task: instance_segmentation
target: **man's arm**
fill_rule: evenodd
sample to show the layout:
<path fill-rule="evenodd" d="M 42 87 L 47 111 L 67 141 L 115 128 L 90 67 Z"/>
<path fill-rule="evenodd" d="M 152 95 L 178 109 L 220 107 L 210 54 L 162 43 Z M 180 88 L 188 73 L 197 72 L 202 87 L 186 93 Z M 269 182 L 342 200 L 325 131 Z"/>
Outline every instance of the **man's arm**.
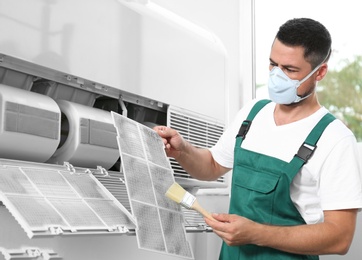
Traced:
<path fill-rule="evenodd" d="M 211 226 L 216 234 L 220 236 L 228 245 L 237 245 L 252 244 L 274 248 L 279 250 L 297 254 L 310 255 L 335 254 L 346 254 L 352 242 L 356 223 L 357 209 L 342 210 L 324 211 L 324 223 L 293 226 L 275 226 L 260 224 L 236 215 L 220 214 L 213 214 L 214 218 L 221 222 L 205 220 L 207 224 Z"/>
<path fill-rule="evenodd" d="M 185 171 L 195 178 L 201 180 L 209 180 L 207 181 L 215 180 L 230 170 L 222 166 L 215 161 L 211 153 L 208 149 L 197 148 L 182 138 L 182 136 L 175 130 L 171 128 L 163 126 L 157 126 L 153 129 L 162 137 L 165 147 L 165 150 L 167 155 L 176 159 L 178 163 L 182 166 Z"/>

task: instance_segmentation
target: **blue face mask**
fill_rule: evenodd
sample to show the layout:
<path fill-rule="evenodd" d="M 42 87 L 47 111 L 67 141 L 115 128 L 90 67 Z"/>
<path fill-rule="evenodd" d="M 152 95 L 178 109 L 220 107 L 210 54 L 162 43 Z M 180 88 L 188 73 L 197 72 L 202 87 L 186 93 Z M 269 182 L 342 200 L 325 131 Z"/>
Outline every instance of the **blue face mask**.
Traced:
<path fill-rule="evenodd" d="M 310 96 L 312 93 L 306 96 L 302 97 L 297 95 L 297 90 L 300 85 L 305 81 L 314 73 L 319 69 L 322 64 L 319 65 L 305 77 L 301 80 L 293 80 L 288 77 L 280 68 L 276 66 L 270 71 L 269 76 L 268 88 L 269 92 L 270 99 L 274 102 L 278 104 L 290 104 L 299 102 L 304 99 Z"/>

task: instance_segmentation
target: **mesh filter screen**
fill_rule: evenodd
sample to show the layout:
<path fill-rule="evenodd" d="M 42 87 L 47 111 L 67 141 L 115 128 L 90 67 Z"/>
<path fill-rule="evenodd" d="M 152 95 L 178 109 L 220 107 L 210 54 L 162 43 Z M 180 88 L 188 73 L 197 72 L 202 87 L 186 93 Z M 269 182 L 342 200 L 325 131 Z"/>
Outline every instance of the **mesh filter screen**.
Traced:
<path fill-rule="evenodd" d="M 124 232 L 135 229 L 134 220 L 127 210 L 109 193 L 91 173 L 82 171 L 81 169 L 74 169 L 74 172 L 66 171 L 64 166 L 52 166 L 44 164 L 40 164 L 24 163 L 19 165 L 15 162 L 9 163 L 14 165 L 3 164 L 0 160 L 0 199 L 5 205 L 30 237 L 43 234 L 47 235 L 51 234 L 55 235 L 54 230 L 71 233 L 82 232 L 98 232 L 107 233 L 112 231 L 119 232 Z"/>
<path fill-rule="evenodd" d="M 51 197 L 53 196 L 73 198 L 77 196 L 72 188 L 66 181 L 61 174 L 56 171 L 51 173 L 53 174 L 48 174 L 48 170 L 44 170 L 24 168 L 23 171 L 28 176 L 29 180 L 33 182 L 42 194 L 47 197 L 49 196 Z"/>
<path fill-rule="evenodd" d="M 136 233 L 140 248 L 153 250 L 157 251 L 166 252 L 166 245 L 165 245 L 161 227 L 159 219 L 158 211 L 157 207 L 156 207 L 136 201 L 132 201 L 132 206 L 134 214 L 137 220 L 137 229 Z"/>
<path fill-rule="evenodd" d="M 112 112 L 112 117 L 117 131 L 117 135 L 123 172 L 129 197 L 132 212 L 136 219 L 137 224 L 137 228 L 136 232 L 139 248 L 167 254 L 180 256 L 184 258 L 193 259 L 193 254 L 190 246 L 186 238 L 186 232 L 184 224 L 184 220 L 180 206 L 166 197 L 165 194 L 168 189 L 174 182 L 173 170 L 163 148 L 163 142 L 156 132 L 149 128 L 123 116 L 116 113 Z"/>
<path fill-rule="evenodd" d="M 79 199 L 48 199 L 51 203 L 57 210 L 67 221 L 73 229 L 77 230 L 82 229 L 105 229 L 106 227 L 98 217 L 92 210 L 83 200 Z"/>
<path fill-rule="evenodd" d="M 160 212 L 163 232 L 165 236 L 166 246 L 170 253 L 177 254 L 183 256 L 188 257 L 191 250 L 189 247 L 189 244 L 186 239 L 186 235 L 181 225 L 174 225 L 175 222 L 183 222 L 183 215 L 177 212 L 173 212 L 161 209 Z M 174 240 L 178 241 L 178 243 L 173 243 Z"/>
<path fill-rule="evenodd" d="M 87 198 L 91 198 L 104 199 L 108 198 L 108 197 L 103 189 L 102 191 L 100 184 L 99 186 L 97 182 L 95 182 L 93 178 L 84 178 L 84 176 L 75 174 L 68 174 L 65 172 L 61 172 L 64 174 L 62 174 L 68 182 L 72 184 L 72 186 L 78 194 L 82 197 Z"/>
<path fill-rule="evenodd" d="M 38 197 L 26 197 L 15 195 L 8 195 L 7 198 L 11 204 L 11 206 L 7 205 L 8 208 L 14 207 L 19 214 L 23 217 L 30 229 L 35 230 L 42 230 L 46 229 L 45 223 L 49 226 L 57 226 L 65 229 L 69 228 L 68 225 L 62 217 L 58 213 L 54 208 L 50 206 L 48 202 L 44 198 Z"/>
<path fill-rule="evenodd" d="M 120 224 L 121 223 L 128 227 L 132 227 L 134 225 L 131 221 L 127 216 L 123 214 L 119 214 L 119 208 L 112 202 L 105 200 L 86 200 L 89 205 L 90 205 L 92 209 L 94 209 L 104 222 L 107 226 L 115 226 Z"/>
<path fill-rule="evenodd" d="M 133 200 L 140 201 L 156 206 L 156 202 L 152 185 L 152 181 L 149 172 L 147 162 L 124 154 L 122 157 L 122 164 L 125 170 L 125 177 L 129 193 L 129 197 Z"/>
<path fill-rule="evenodd" d="M 127 154 L 134 156 L 138 158 L 144 158 L 145 160 L 145 156 L 142 144 L 140 140 L 140 136 L 137 124 L 129 120 L 115 119 L 115 128 L 116 126 L 118 137 L 121 132 L 122 136 L 122 138 L 118 138 L 118 141 L 119 147 L 122 147 L 122 153 Z"/>
<path fill-rule="evenodd" d="M 0 168 L 0 191 L 4 192 L 5 193 L 9 193 L 32 195 L 39 195 L 39 193 L 27 178 L 21 171 L 19 168 Z"/>
<path fill-rule="evenodd" d="M 164 167 L 168 169 L 171 169 L 170 163 L 166 156 L 164 151 L 163 144 L 159 136 L 152 130 L 148 127 L 143 127 L 145 126 L 140 125 L 140 129 L 146 155 L 147 160 L 157 165 Z M 173 173 L 172 170 L 171 173 Z"/>
<path fill-rule="evenodd" d="M 165 196 L 165 194 L 170 186 L 173 184 L 173 178 L 164 178 L 169 174 L 169 170 L 163 168 L 156 165 L 150 165 L 150 171 L 152 178 L 155 195 L 158 206 L 161 207 L 175 211 L 179 211 L 179 205 L 171 200 Z"/>

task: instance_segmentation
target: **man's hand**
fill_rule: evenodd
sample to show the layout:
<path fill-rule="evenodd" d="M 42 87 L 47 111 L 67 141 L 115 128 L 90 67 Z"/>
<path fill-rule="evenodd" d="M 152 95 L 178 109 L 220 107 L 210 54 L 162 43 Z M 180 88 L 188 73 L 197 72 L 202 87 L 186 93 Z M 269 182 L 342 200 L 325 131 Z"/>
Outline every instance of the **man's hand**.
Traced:
<path fill-rule="evenodd" d="M 186 145 L 186 142 L 179 133 L 175 130 L 171 128 L 164 126 L 156 126 L 152 129 L 157 132 L 162 139 L 165 146 L 165 149 L 167 156 L 177 159 L 181 154 Z"/>
<path fill-rule="evenodd" d="M 182 166 L 184 170 L 192 176 L 197 179 L 209 181 L 215 180 L 230 170 L 230 169 L 222 166 L 217 163 L 212 156 L 211 152 L 206 148 L 199 148 L 193 145 L 182 137 L 179 132 L 174 129 L 164 126 L 155 126 L 153 129 L 157 132 L 162 139 L 165 147 L 165 151 L 167 156 L 176 159 L 178 163 Z"/>
<path fill-rule="evenodd" d="M 259 224 L 248 219 L 237 215 L 223 214 L 213 214 L 213 216 L 218 222 L 205 219 L 206 223 L 213 228 L 214 233 L 221 237 L 227 245 L 231 246 L 240 245 L 251 244 L 253 243 L 252 238 L 253 231 Z"/>

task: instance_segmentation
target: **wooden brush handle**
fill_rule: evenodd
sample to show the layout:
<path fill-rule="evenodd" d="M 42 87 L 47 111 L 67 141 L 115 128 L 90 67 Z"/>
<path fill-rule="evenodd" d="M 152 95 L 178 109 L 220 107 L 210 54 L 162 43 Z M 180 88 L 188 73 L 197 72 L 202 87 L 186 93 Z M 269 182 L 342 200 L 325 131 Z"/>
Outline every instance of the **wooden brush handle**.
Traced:
<path fill-rule="evenodd" d="M 205 217 L 209 219 L 210 220 L 217 221 L 217 220 L 213 218 L 211 214 L 203 208 L 201 207 L 197 200 L 196 199 L 191 208 L 197 211 Z"/>

